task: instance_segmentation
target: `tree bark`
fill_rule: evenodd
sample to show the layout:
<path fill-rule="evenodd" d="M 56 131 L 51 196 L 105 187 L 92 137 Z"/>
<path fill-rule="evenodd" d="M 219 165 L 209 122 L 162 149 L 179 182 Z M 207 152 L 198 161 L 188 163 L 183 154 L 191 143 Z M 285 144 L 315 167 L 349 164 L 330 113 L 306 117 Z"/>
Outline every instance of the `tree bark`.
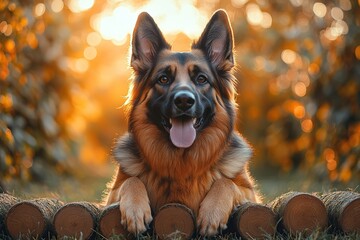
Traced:
<path fill-rule="evenodd" d="M 5 225 L 4 221 L 7 213 L 11 207 L 15 204 L 20 201 L 20 200 L 10 195 L 5 193 L 1 193 L 0 196 L 0 233 L 3 233 L 5 230 Z"/>
<path fill-rule="evenodd" d="M 319 196 L 324 203 L 328 212 L 329 219 L 332 226 L 334 230 L 341 230 L 345 233 L 351 233 L 353 232 L 360 233 L 360 194 L 356 192 L 350 191 L 337 191 L 335 192 L 325 193 Z"/>

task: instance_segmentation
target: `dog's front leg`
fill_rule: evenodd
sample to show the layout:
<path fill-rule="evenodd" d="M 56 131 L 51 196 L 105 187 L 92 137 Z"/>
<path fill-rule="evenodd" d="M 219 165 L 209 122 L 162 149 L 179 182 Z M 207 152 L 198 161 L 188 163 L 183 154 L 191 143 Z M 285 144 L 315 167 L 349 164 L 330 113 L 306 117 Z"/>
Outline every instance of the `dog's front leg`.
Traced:
<path fill-rule="evenodd" d="M 110 196 L 115 194 L 119 195 L 117 197 L 120 201 L 121 223 L 128 231 L 136 235 L 145 232 L 152 220 L 151 210 L 148 195 L 145 186 L 138 177 L 129 177 L 124 181 L 118 189 L 113 189 L 110 194 Z"/>
<path fill-rule="evenodd" d="M 197 224 L 199 228 L 199 232 L 201 235 L 210 236 L 217 234 L 219 230 L 223 230 L 227 228 L 227 222 L 230 215 L 232 211 L 237 204 L 243 203 L 247 201 L 256 201 L 255 198 L 250 197 L 248 200 L 248 191 L 253 192 L 252 189 L 236 185 L 232 180 L 226 178 L 222 178 L 215 181 L 204 199 L 201 203 L 198 216 Z"/>

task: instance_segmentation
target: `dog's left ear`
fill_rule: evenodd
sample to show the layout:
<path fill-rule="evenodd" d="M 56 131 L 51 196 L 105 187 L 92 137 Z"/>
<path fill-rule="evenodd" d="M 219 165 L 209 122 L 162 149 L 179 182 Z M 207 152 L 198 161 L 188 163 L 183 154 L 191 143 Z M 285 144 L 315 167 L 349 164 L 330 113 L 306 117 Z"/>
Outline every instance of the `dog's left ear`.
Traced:
<path fill-rule="evenodd" d="M 227 71 L 231 69 L 234 65 L 233 50 L 233 34 L 232 30 L 227 13 L 223 10 L 219 10 L 214 13 L 197 42 L 193 42 L 192 49 L 199 49 L 203 51 L 206 55 L 214 67 L 219 70 L 223 70 Z"/>

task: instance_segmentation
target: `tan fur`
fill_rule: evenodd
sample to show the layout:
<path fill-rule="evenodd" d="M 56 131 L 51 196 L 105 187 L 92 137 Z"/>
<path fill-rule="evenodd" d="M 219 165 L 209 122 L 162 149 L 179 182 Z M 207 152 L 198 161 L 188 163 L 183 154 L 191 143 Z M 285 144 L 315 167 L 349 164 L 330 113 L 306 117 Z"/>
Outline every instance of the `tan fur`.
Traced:
<path fill-rule="evenodd" d="M 213 235 L 225 227 L 230 214 L 236 206 L 248 201 L 255 202 L 260 201 L 254 189 L 254 184 L 248 172 L 248 163 L 252 150 L 244 138 L 233 129 L 234 116 L 230 116 L 219 91 L 213 90 L 213 98 L 215 102 L 215 115 L 209 126 L 199 132 L 194 143 L 188 148 L 175 148 L 164 133 L 155 125 L 149 121 L 147 114 L 147 105 L 153 93 L 151 87 L 146 87 L 140 94 L 139 87 L 135 83 L 131 88 L 129 103 L 133 104 L 138 99 L 138 104 L 130 106 L 130 119 L 132 126 L 131 131 L 120 138 L 114 152 L 114 157 L 120 164 L 111 187 L 107 200 L 107 204 L 120 201 L 120 209 L 122 216 L 122 223 L 131 232 L 137 234 L 143 232 L 152 219 L 151 210 L 156 214 L 159 208 L 167 203 L 175 202 L 184 204 L 193 210 L 196 216 L 200 235 Z M 155 67 L 155 71 L 164 62 L 174 68 L 177 73 L 176 83 L 192 84 L 187 74 L 194 64 L 201 65 L 210 72 L 209 66 L 197 60 L 205 58 L 203 52 L 196 49 L 191 51 L 193 58 L 184 65 L 175 60 L 165 60 L 172 56 L 173 52 L 167 49 L 160 52 L 158 59 L 159 65 Z M 227 91 L 226 98 L 230 100 L 232 108 L 236 109 L 234 85 L 229 81 L 225 82 Z M 236 147 L 231 144 L 234 140 L 242 147 Z M 136 149 L 129 150 L 129 146 L 136 146 Z M 209 88 L 202 91 L 210 91 Z"/>

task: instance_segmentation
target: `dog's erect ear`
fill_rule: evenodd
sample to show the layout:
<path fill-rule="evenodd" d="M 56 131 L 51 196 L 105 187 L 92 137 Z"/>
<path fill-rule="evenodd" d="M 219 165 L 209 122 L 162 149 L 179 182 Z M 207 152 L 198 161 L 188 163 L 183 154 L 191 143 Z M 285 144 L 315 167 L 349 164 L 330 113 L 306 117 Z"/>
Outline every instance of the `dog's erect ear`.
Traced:
<path fill-rule="evenodd" d="M 234 66 L 233 49 L 233 34 L 232 30 L 227 13 L 223 10 L 219 10 L 214 13 L 197 42 L 193 43 L 192 48 L 195 49 L 201 49 L 207 56 L 215 68 L 220 70 L 230 70 Z"/>
<path fill-rule="evenodd" d="M 153 65 L 158 53 L 164 48 L 170 49 L 170 45 L 166 42 L 160 30 L 157 25 L 149 14 L 143 11 L 138 17 L 134 30 L 132 37 L 132 49 L 131 64 L 132 68 L 136 71 L 143 71 L 149 69 Z"/>

